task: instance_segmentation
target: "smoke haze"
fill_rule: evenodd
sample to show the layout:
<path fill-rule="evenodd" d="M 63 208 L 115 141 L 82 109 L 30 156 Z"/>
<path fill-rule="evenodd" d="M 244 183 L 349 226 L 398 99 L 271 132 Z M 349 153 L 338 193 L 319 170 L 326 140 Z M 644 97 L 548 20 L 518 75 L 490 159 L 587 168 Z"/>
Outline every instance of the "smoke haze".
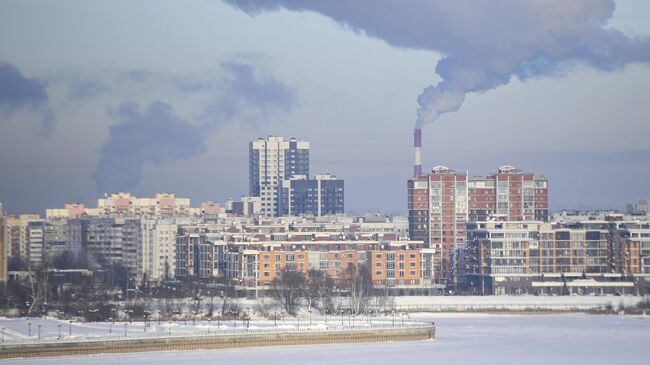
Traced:
<path fill-rule="evenodd" d="M 434 71 L 443 79 L 436 84 L 426 87 L 418 98 L 416 129 L 435 121 L 442 114 L 457 111 L 461 106 L 467 93 L 486 91 L 509 83 L 513 76 L 523 79 L 560 75 L 576 64 L 585 64 L 599 70 L 609 71 L 619 69 L 631 63 L 650 61 L 650 41 L 646 38 L 630 37 L 618 30 L 606 27 L 615 9 L 614 0 L 503 0 L 499 1 L 463 0 L 413 0 L 409 1 L 385 0 L 308 1 L 288 0 L 224 0 L 229 4 L 251 15 L 283 8 L 294 11 L 312 11 L 323 15 L 354 31 L 380 39 L 395 47 L 436 51 L 442 55 Z"/>

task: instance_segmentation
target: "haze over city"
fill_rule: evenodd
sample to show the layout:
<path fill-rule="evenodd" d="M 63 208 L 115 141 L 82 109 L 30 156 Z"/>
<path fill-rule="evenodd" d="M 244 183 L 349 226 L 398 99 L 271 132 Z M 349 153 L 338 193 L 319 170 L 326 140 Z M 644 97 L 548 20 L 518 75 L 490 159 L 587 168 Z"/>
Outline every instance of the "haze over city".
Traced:
<path fill-rule="evenodd" d="M 82 1 L 6 0 L 0 2 L 0 364 L 178 364 L 190 362 L 236 364 L 432 364 L 643 364 L 650 356 L 650 54 L 650 0 L 198 0 Z"/>
<path fill-rule="evenodd" d="M 441 21 L 431 27 L 414 13 L 403 12 L 404 22 L 382 19 L 378 14 L 391 6 L 362 1 L 353 6 L 293 6 L 290 2 L 210 1 L 71 2 L 5 1 L 0 16 L 0 199 L 8 212 L 37 212 L 72 201 L 92 203 L 105 192 L 128 191 L 142 196 L 165 190 L 198 201 L 234 198 L 247 194 L 248 165 L 247 142 L 266 135 L 294 136 L 312 142 L 312 172 L 332 172 L 346 180 L 346 210 L 353 212 L 375 211 L 390 214 L 405 214 L 405 179 L 412 175 L 412 132 L 419 110 L 430 122 L 435 118 L 426 98 L 443 92 L 441 111 L 454 110 L 423 127 L 423 170 L 442 164 L 475 175 L 489 174 L 505 163 L 546 176 L 551 183 L 551 208 L 619 208 L 648 195 L 650 146 L 648 41 L 640 36 L 650 35 L 650 7 L 646 1 L 618 1 L 575 2 L 560 9 L 568 17 L 591 17 L 587 25 L 545 23 L 545 17 L 537 18 L 539 30 L 551 25 L 578 34 L 575 39 L 539 40 L 536 28 L 509 19 L 524 19 L 532 8 L 505 4 L 465 13 L 452 7 L 440 10 L 475 22 L 460 29 Z M 526 47 L 503 49 L 502 54 L 467 52 L 482 37 L 488 40 L 506 36 L 509 30 L 497 26 L 498 19 L 526 34 Z M 453 75 L 458 64 L 490 77 L 461 88 Z M 545 47 L 547 53 L 522 63 L 517 52 L 536 52 Z M 578 49 L 587 42 L 601 45 L 601 54 Z M 496 72 L 499 62 L 515 65 L 512 71 Z M 418 100 L 424 89 L 441 81 L 448 82 L 424 94 L 419 105 Z M 463 41 L 451 46 L 448 40 L 453 32 Z M 458 61 L 437 64 L 446 54 Z M 482 57 L 493 66 L 484 66 L 471 56 Z M 499 17 L 507 10 L 521 15 Z"/>

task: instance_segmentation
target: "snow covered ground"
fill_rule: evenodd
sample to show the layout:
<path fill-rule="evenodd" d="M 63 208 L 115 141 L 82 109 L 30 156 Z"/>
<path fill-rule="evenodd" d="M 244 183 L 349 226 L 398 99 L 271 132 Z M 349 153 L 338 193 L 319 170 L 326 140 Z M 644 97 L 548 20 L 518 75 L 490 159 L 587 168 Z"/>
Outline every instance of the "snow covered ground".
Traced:
<path fill-rule="evenodd" d="M 44 318 L 0 318 L 0 332 L 2 337 L 0 344 L 33 343 L 91 341 L 111 339 L 115 340 L 139 338 L 197 335 L 229 334 L 294 331 L 331 331 L 349 329 L 361 329 L 373 327 L 377 328 L 399 326 L 418 326 L 417 321 L 409 320 L 406 315 L 396 314 L 394 321 L 392 317 L 384 316 L 383 318 L 360 316 L 355 317 L 343 316 L 330 316 L 326 318 L 320 315 L 314 315 L 311 322 L 309 317 L 280 319 L 276 321 L 255 319 L 248 321 L 209 321 L 205 320 L 169 321 L 149 321 L 145 328 L 145 322 L 84 322 L 60 320 L 52 317 Z"/>
<path fill-rule="evenodd" d="M 433 341 L 338 345 L 297 346 L 175 352 L 164 352 L 78 356 L 61 358 L 19 359 L 2 360 L 0 364 L 33 364 L 37 365 L 56 364 L 84 364 L 97 365 L 110 364 L 167 365 L 189 363 L 241 365 L 260 364 L 270 365 L 281 364 L 325 365 L 336 364 L 374 365 L 379 364 L 493 364 L 554 364 L 646 364 L 650 355 L 650 318 L 626 316 L 575 314 L 523 315 L 458 314 L 419 314 L 410 316 L 417 319 L 436 321 L 438 338 Z"/>

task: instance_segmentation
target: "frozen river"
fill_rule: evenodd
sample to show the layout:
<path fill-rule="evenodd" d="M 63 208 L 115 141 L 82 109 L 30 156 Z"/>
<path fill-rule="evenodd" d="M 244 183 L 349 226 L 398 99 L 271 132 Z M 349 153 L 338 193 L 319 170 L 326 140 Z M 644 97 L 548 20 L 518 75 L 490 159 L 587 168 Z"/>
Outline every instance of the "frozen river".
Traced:
<path fill-rule="evenodd" d="M 260 364 L 268 365 L 281 364 L 335 364 L 375 365 L 380 364 L 500 364 L 553 364 L 647 364 L 650 357 L 650 318 L 640 317 L 575 314 L 555 315 L 534 315 L 422 314 L 414 317 L 419 319 L 434 320 L 437 326 L 437 340 L 431 341 L 339 345 L 299 346 L 196 351 L 98 355 L 60 358 L 22 359 L 2 360 L 0 364 L 117 364 L 160 365 L 189 363 L 241 365 Z"/>

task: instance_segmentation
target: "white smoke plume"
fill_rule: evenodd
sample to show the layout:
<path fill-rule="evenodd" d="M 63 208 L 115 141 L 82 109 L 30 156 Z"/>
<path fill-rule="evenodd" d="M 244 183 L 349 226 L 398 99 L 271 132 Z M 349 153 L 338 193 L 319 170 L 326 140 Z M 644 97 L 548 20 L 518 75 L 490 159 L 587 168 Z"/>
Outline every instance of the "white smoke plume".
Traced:
<path fill-rule="evenodd" d="M 419 106 L 416 127 L 421 127 L 438 119 L 442 113 L 458 111 L 467 93 L 486 91 L 509 83 L 513 76 L 523 79 L 553 76 L 566 72 L 576 65 L 586 65 L 604 71 L 620 69 L 631 63 L 650 61 L 650 41 L 646 38 L 628 36 L 616 29 L 606 27 L 608 20 L 612 17 L 615 7 L 614 0 L 500 0 L 496 1 L 474 0 L 335 0 L 328 1 L 297 0 L 223 0 L 227 3 L 251 15 L 283 8 L 294 11 L 312 11 L 323 15 L 354 31 L 380 39 L 395 47 L 432 50 L 443 55 L 436 67 L 436 73 L 443 79 L 438 84 L 427 87 L 418 98 Z"/>

